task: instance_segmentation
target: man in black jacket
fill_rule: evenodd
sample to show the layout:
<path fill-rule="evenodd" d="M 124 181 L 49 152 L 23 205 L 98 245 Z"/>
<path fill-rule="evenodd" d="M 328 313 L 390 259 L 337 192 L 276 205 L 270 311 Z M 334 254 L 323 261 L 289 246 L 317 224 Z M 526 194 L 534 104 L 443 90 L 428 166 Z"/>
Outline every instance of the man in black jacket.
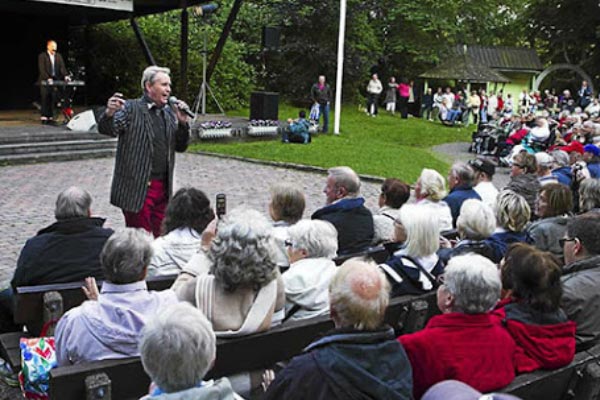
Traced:
<path fill-rule="evenodd" d="M 114 231 L 103 227 L 104 219 L 91 216 L 90 208 L 92 200 L 91 195 L 86 191 L 77 187 L 70 187 L 59 194 L 56 203 L 55 214 L 56 222 L 38 232 L 36 236 L 29 239 L 21 251 L 11 283 L 11 288 L 0 293 L 0 331 L 9 331 L 14 328 L 12 310 L 13 292 L 17 287 L 80 281 L 90 276 L 100 280 L 103 279 L 99 256 L 106 241 Z"/>
<path fill-rule="evenodd" d="M 53 120 L 54 110 L 54 104 L 56 100 L 54 87 L 47 86 L 55 80 L 70 80 L 63 58 L 57 51 L 57 43 L 53 40 L 47 41 L 47 50 L 39 54 L 38 59 L 38 71 L 39 69 L 38 84 L 40 85 L 41 107 L 41 123 L 47 123 Z"/>
<path fill-rule="evenodd" d="M 111 204 L 122 209 L 127 227 L 142 228 L 158 237 L 161 232 L 161 225 L 168 201 L 172 193 L 175 158 L 175 152 L 184 152 L 187 148 L 189 140 L 188 106 L 179 99 L 168 107 L 171 91 L 170 69 L 153 66 L 144 69 L 141 85 L 144 93 L 141 98 L 126 101 L 120 93 L 115 93 L 108 101 L 106 110 L 99 119 L 98 129 L 101 134 L 118 137 L 118 143 L 111 192 Z"/>
<path fill-rule="evenodd" d="M 264 399 L 309 400 L 366 399 L 406 400 L 412 399 L 412 371 L 410 363 L 402 346 L 395 338 L 392 327 L 382 325 L 384 316 L 389 300 L 389 285 L 386 279 L 374 264 L 351 260 L 343 264 L 336 273 L 329 287 L 330 313 L 335 325 L 335 329 L 309 345 L 302 354 L 294 358 L 283 371 L 279 373 L 266 392 Z"/>
<path fill-rule="evenodd" d="M 333 224 L 338 232 L 338 255 L 345 255 L 360 252 L 366 250 L 372 242 L 374 234 L 374 230 L 372 214 L 364 205 L 365 199 L 359 196 L 360 186 L 360 177 L 350 168 L 345 166 L 328 169 L 328 176 L 324 192 L 326 196 L 326 206 L 318 210 L 312 215 L 312 219 L 318 219 L 327 221 Z"/>

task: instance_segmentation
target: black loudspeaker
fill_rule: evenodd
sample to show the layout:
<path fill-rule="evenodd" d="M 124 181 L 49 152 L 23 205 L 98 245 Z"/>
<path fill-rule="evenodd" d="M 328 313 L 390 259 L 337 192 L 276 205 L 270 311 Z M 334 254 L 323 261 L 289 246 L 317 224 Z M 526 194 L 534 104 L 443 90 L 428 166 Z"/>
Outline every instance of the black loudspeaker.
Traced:
<path fill-rule="evenodd" d="M 257 119 L 268 120 L 278 120 L 278 93 L 274 92 L 252 92 L 250 102 L 250 119 L 257 120 Z"/>
<path fill-rule="evenodd" d="M 262 36 L 262 48 L 269 50 L 277 50 L 280 45 L 280 28 L 276 27 L 263 27 Z"/>

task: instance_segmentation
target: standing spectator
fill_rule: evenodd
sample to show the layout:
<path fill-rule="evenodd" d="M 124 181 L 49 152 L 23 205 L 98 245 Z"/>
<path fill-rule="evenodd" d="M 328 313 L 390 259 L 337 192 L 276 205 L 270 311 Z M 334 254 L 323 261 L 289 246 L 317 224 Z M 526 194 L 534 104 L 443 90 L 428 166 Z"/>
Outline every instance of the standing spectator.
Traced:
<path fill-rule="evenodd" d="M 310 344 L 300 355 L 292 359 L 285 369 L 279 373 L 266 392 L 264 399 L 335 400 L 361 398 L 395 400 L 411 400 L 412 382 L 410 365 L 402 346 L 394 338 L 393 330 L 383 324 L 384 314 L 389 302 L 389 286 L 385 278 L 375 265 L 355 260 L 349 260 L 338 269 L 329 287 L 330 309 L 335 328 L 332 332 Z"/>
<path fill-rule="evenodd" d="M 515 343 L 505 328 L 498 324 L 488 312 L 500 298 L 501 283 L 497 268 L 491 261 L 479 255 L 469 254 L 451 258 L 446 268 L 443 281 L 437 292 L 437 303 L 442 314 L 431 318 L 424 329 L 418 332 L 401 336 L 397 339 L 405 348 L 413 370 L 414 398 L 419 399 L 427 389 L 436 383 L 448 379 L 455 379 L 466 383 L 483 392 L 499 389 L 509 384 L 515 377 L 514 355 L 516 348 Z"/>
<path fill-rule="evenodd" d="M 402 119 L 408 119 L 408 102 L 410 94 L 410 87 L 406 78 L 402 78 L 401 82 L 398 86 L 399 104 Z"/>
<path fill-rule="evenodd" d="M 465 200 L 470 198 L 481 200 L 481 198 L 477 192 L 473 188 L 475 174 L 472 168 L 468 164 L 461 162 L 455 162 L 452 166 L 449 172 L 448 181 L 450 192 L 443 200 L 447 203 L 451 210 L 454 228 L 456 225 L 456 220 L 460 212 L 460 207 Z"/>
<path fill-rule="evenodd" d="M 499 192 L 492 182 L 493 176 L 495 173 L 495 165 L 488 161 L 481 159 L 473 159 L 475 160 L 470 160 L 468 164 L 472 167 L 475 172 L 475 185 L 473 188 L 479 195 L 482 201 L 489 206 L 492 210 L 495 209 L 497 197 Z"/>
<path fill-rule="evenodd" d="M 326 206 L 314 212 L 311 218 L 324 220 L 333 224 L 338 232 L 338 255 L 346 255 L 366 250 L 372 242 L 374 233 L 372 213 L 364 205 L 365 200 L 360 195 L 360 178 L 350 167 L 335 167 L 328 170 L 328 175 L 324 192 L 326 196 Z"/>
<path fill-rule="evenodd" d="M 473 116 L 473 122 L 474 124 L 478 124 L 479 118 L 478 119 L 479 114 L 479 110 L 481 105 L 481 99 L 475 90 L 473 90 L 470 95 L 468 101 L 469 106 L 472 114 Z"/>
<path fill-rule="evenodd" d="M 56 222 L 40 231 L 33 237 L 28 239 L 19 256 L 10 287 L 0 293 L 0 332 L 20 331 L 21 327 L 14 324 L 14 295 L 17 287 L 80 281 L 88 277 L 103 279 L 104 275 L 100 263 L 100 254 L 107 240 L 113 233 L 112 229 L 104 228 L 105 218 L 92 217 L 91 207 L 92 199 L 90 193 L 78 187 L 73 186 L 61 192 L 57 197 L 55 211 Z M 29 326 L 29 331 L 38 331 L 40 327 Z"/>
<path fill-rule="evenodd" d="M 313 103 L 319 104 L 319 115 L 323 117 L 323 127 L 321 131 L 324 133 L 328 132 L 329 117 L 330 109 L 330 103 L 333 97 L 331 87 L 326 83 L 326 79 L 324 75 L 320 75 L 318 78 L 318 82 L 314 84 L 311 88 L 311 96 Z"/>
<path fill-rule="evenodd" d="M 568 222 L 566 234 L 561 240 L 564 252 L 565 262 L 562 279 L 563 293 L 561 304 L 569 319 L 575 322 L 577 326 L 576 337 L 578 350 L 590 347 L 600 341 L 600 316 L 597 311 L 600 307 L 600 292 L 598 288 L 600 284 L 600 214 L 593 212 L 578 216 Z"/>
<path fill-rule="evenodd" d="M 578 91 L 578 103 L 581 108 L 584 109 L 591 103 L 592 96 L 592 92 L 586 80 L 583 80 L 580 88 Z"/>
<path fill-rule="evenodd" d="M 89 300 L 78 307 L 72 309 L 62 316 L 58 323 L 55 335 L 56 339 L 57 363 L 61 366 L 99 360 L 139 356 L 138 337 L 146 321 L 166 306 L 177 302 L 177 297 L 172 290 L 157 292 L 148 291 L 145 279 L 152 252 L 151 239 L 144 231 L 139 229 L 126 228 L 111 236 L 105 245 L 100 256 L 105 279 L 100 294 L 93 278 L 86 279 L 84 290 Z"/>
<path fill-rule="evenodd" d="M 431 88 L 428 88 L 424 96 L 423 95 L 422 113 L 422 117 L 430 121 L 432 121 L 432 112 L 434 105 L 434 100 Z"/>
<path fill-rule="evenodd" d="M 507 97 L 504 103 L 504 113 L 508 114 L 512 114 L 514 109 L 514 104 L 512 96 L 512 94 L 508 92 Z"/>
<path fill-rule="evenodd" d="M 409 91 L 408 106 L 409 114 L 413 116 L 418 116 L 418 111 L 416 105 L 416 98 L 414 90 L 414 81 L 410 80 L 409 83 Z"/>
<path fill-rule="evenodd" d="M 480 118 L 480 124 L 484 124 L 488 122 L 487 113 L 488 102 L 488 98 L 484 89 L 481 89 L 479 93 L 481 99 L 479 112 Z"/>
<path fill-rule="evenodd" d="M 504 297 L 493 314 L 497 316 L 516 342 L 517 350 L 515 357 L 517 373 L 525 373 L 540 369 L 556 369 L 571 363 L 575 354 L 575 325 L 560 308 L 562 291 L 561 284 L 561 268 L 556 259 L 547 253 L 525 244 L 518 243 L 511 245 L 500 267 Z"/>
<path fill-rule="evenodd" d="M 378 78 L 378 74 L 373 74 L 372 77 L 367 86 L 367 97 L 368 95 L 367 104 L 367 114 L 373 117 L 377 115 L 378 111 L 378 107 L 379 97 L 383 89 L 381 82 Z"/>
<path fill-rule="evenodd" d="M 487 108 L 486 113 L 487 111 L 487 119 L 489 120 L 493 120 L 496 118 L 497 114 L 498 102 L 498 98 L 492 90 L 489 94 L 488 99 Z"/>
<path fill-rule="evenodd" d="M 163 234 L 152 243 L 153 253 L 148 270 L 149 276 L 178 274 L 183 267 L 200 248 L 202 232 L 215 217 L 214 213 L 210 205 L 210 201 L 203 192 L 194 188 L 182 188 L 176 192 L 168 206 L 163 224 Z"/>
<path fill-rule="evenodd" d="M 519 95 L 519 113 L 523 115 L 524 115 L 528 114 L 531 106 L 531 101 L 532 101 L 526 88 L 525 87 Z"/>
<path fill-rule="evenodd" d="M 100 117 L 97 128 L 101 134 L 118 137 L 118 143 L 111 192 L 111 204 L 122 209 L 127 227 L 142 228 L 152 233 L 156 237 L 160 236 L 161 226 L 167 204 L 172 193 L 175 159 L 175 152 L 184 152 L 188 145 L 190 128 L 187 114 L 183 111 L 188 107 L 182 100 L 167 108 L 171 89 L 170 69 L 151 66 L 144 70 L 141 83 L 143 94 L 141 98 L 125 101 L 120 93 L 116 93 L 108 100 L 107 107 Z"/>
<path fill-rule="evenodd" d="M 436 170 L 428 169 L 423 169 L 415 185 L 415 195 L 418 205 L 429 207 L 429 212 L 437 217 L 440 231 L 452 230 L 452 216 L 450 208 L 447 203 L 441 200 L 447 195 L 445 179 Z"/>
<path fill-rule="evenodd" d="M 504 112 L 505 108 L 505 103 L 502 90 L 499 90 L 497 94 L 497 106 L 496 110 L 498 115 L 500 115 Z"/>
<path fill-rule="evenodd" d="M 376 244 L 394 241 L 394 221 L 400 216 L 400 208 L 410 199 L 410 187 L 405 183 L 397 179 L 391 178 L 387 178 L 383 183 L 381 187 L 381 192 L 378 200 L 379 210 L 373 215 L 374 231 L 374 236 L 373 243 Z"/>
<path fill-rule="evenodd" d="M 386 102 L 386 111 L 390 112 L 395 115 L 396 106 L 397 92 L 398 85 L 396 81 L 395 77 L 391 76 L 388 84 L 388 88 L 386 91 L 385 104 Z"/>
<path fill-rule="evenodd" d="M 535 207 L 535 212 L 539 219 L 528 226 L 527 232 L 536 248 L 553 253 L 558 258 L 563 261 L 563 249 L 560 243 L 560 239 L 564 236 L 571 211 L 573 207 L 572 194 L 569 188 L 561 184 L 554 183 L 546 185 L 540 189 Z"/>
<path fill-rule="evenodd" d="M 442 108 L 443 98 L 443 92 L 441 87 L 438 87 L 437 91 L 436 92 L 433 97 L 433 118 L 434 120 L 438 118 L 440 111 L 441 106 Z"/>
<path fill-rule="evenodd" d="M 337 268 L 333 260 L 337 252 L 337 232 L 334 226 L 327 222 L 318 220 L 302 220 L 289 229 L 287 242 L 290 267 L 282 276 L 286 297 L 285 309 L 286 319 L 297 320 L 309 318 L 329 313 L 329 307 L 328 288 L 331 280 L 335 273 Z"/>

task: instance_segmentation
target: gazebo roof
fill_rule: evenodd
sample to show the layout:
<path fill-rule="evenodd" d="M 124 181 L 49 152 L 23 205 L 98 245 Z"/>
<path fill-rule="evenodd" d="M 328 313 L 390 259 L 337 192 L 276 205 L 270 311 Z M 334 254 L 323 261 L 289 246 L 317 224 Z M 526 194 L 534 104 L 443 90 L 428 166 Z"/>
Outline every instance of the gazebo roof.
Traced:
<path fill-rule="evenodd" d="M 432 79 L 448 79 L 479 83 L 492 82 L 507 83 L 511 81 L 500 73 L 482 64 L 476 62 L 467 54 L 462 54 L 449 57 L 442 63 L 430 70 L 420 75 L 421 78 Z"/>

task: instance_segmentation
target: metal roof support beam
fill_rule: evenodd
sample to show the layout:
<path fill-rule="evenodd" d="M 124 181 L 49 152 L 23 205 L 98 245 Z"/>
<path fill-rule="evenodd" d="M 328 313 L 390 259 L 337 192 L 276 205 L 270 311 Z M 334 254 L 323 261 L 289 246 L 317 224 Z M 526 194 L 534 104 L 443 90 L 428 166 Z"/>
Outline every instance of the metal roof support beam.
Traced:
<path fill-rule="evenodd" d="M 209 82 L 214 71 L 232 27 L 237 17 L 237 15 L 241 7 L 243 0 L 235 0 L 219 39 L 210 60 L 207 70 L 206 81 Z"/>
<path fill-rule="evenodd" d="M 134 17 L 130 18 L 130 23 L 133 29 L 145 57 L 147 61 L 148 65 L 157 65 L 151 53 L 147 43 Z"/>

